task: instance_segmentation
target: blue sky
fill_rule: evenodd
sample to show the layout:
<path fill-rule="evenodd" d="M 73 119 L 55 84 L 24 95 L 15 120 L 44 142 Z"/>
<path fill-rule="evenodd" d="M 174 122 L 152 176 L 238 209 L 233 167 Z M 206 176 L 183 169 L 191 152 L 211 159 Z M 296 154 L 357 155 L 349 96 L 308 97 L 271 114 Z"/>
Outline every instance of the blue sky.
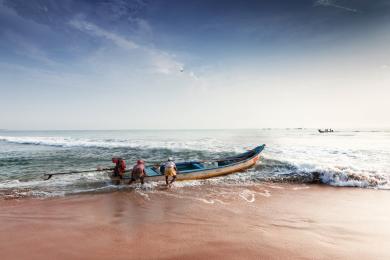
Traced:
<path fill-rule="evenodd" d="M 46 0 L 37 1 L 0 0 L 0 128 L 15 129 L 104 129 L 161 128 L 250 128 L 273 127 L 390 127 L 389 111 L 390 85 L 390 3 L 386 1 L 203 1 L 129 1 L 117 0 L 95 1 L 66 0 L 62 1 Z"/>

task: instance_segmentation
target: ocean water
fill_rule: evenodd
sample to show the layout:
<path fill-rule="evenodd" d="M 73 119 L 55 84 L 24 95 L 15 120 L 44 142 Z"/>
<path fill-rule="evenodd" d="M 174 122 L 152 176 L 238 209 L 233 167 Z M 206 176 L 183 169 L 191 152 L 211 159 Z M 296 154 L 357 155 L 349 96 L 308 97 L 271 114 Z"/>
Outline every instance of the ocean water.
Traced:
<path fill-rule="evenodd" d="M 320 183 L 326 185 L 381 189 L 390 189 L 390 130 L 340 130 L 333 133 L 320 134 L 316 129 L 259 129 L 257 130 L 138 130 L 104 131 L 0 131 L 0 196 L 4 198 L 65 196 L 71 194 L 98 192 L 111 192 L 119 189 L 132 189 L 125 185 L 116 186 L 111 184 L 106 173 L 92 171 L 88 173 L 57 176 L 47 181 L 41 179 L 44 173 L 84 170 L 95 170 L 98 166 L 112 167 L 111 158 L 116 155 L 125 159 L 129 168 L 137 159 L 142 158 L 148 163 L 164 162 L 168 156 L 174 157 L 176 161 L 213 159 L 237 154 L 261 144 L 266 144 L 266 148 L 262 154 L 261 161 L 253 168 L 240 173 L 203 181 L 192 181 L 174 184 L 178 187 L 206 185 L 255 185 L 259 183 L 269 183 L 292 182 L 297 184 Z M 145 190 L 153 190 L 159 183 L 148 182 L 144 187 Z"/>

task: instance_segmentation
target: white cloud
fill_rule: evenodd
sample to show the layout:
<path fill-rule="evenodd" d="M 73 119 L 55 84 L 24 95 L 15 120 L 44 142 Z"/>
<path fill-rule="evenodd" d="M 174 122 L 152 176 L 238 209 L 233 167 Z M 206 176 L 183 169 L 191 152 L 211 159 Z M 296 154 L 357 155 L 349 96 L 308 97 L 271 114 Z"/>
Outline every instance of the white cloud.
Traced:
<path fill-rule="evenodd" d="M 113 42 L 118 46 L 125 49 L 135 49 L 139 47 L 137 44 L 132 41 L 125 38 L 116 34 L 103 29 L 93 24 L 80 19 L 74 19 L 69 22 L 70 25 L 79 30 L 95 36 L 102 37 L 112 41 Z"/>
<path fill-rule="evenodd" d="M 28 35 L 27 37 L 24 32 L 30 30 L 36 32 L 39 36 L 41 32 L 50 33 L 50 29 L 46 26 L 24 18 L 16 13 L 14 10 L 4 5 L 3 0 L 0 0 L 0 17 L 2 17 L 6 20 L 13 21 L 16 23 L 21 25 L 25 30 L 13 30 L 7 26 L 5 26 L 3 31 L 2 40 L 7 47 L 6 48 L 14 49 L 16 54 L 35 61 L 48 66 L 56 66 L 60 64 L 53 59 L 52 59 L 45 49 L 40 46 L 39 42 L 35 42 L 30 40 Z"/>
<path fill-rule="evenodd" d="M 161 51 L 153 49 L 147 49 L 147 50 L 150 55 L 151 61 L 153 66 L 157 72 L 164 74 L 171 74 L 179 72 L 182 69 L 183 65 L 182 63 L 176 60 L 173 56 L 168 53 Z"/>
<path fill-rule="evenodd" d="M 17 53 L 28 58 L 36 61 L 42 64 L 52 67 L 61 65 L 61 64 L 50 58 L 48 54 L 40 48 L 30 42 L 23 37 L 19 35 L 8 33 L 8 39 L 10 40 L 14 39 L 15 46 L 19 46 L 18 47 L 15 51 Z"/>
<path fill-rule="evenodd" d="M 184 63 L 180 61 L 172 54 L 166 51 L 160 49 L 147 46 L 141 46 L 133 41 L 115 33 L 106 30 L 92 23 L 86 21 L 79 17 L 76 18 L 72 19 L 69 23 L 72 27 L 90 35 L 107 39 L 114 43 L 117 46 L 123 49 L 131 51 L 136 50 L 143 52 L 145 55 L 145 59 L 149 60 L 152 71 L 158 73 L 166 75 L 172 75 L 181 73 L 181 74 L 193 79 L 198 79 L 192 71 L 184 71 Z M 152 31 L 151 26 L 144 20 L 138 20 L 140 29 L 145 29 L 149 35 Z"/>
<path fill-rule="evenodd" d="M 145 19 L 137 18 L 132 20 L 137 24 L 138 28 L 138 33 L 141 33 L 142 35 L 151 36 L 153 32 L 151 25 Z"/>
<path fill-rule="evenodd" d="M 336 4 L 334 1 L 330 0 L 319 0 L 315 1 L 314 5 L 317 6 L 332 7 L 340 9 L 351 12 L 357 12 L 357 10 L 352 8 L 347 7 Z"/>

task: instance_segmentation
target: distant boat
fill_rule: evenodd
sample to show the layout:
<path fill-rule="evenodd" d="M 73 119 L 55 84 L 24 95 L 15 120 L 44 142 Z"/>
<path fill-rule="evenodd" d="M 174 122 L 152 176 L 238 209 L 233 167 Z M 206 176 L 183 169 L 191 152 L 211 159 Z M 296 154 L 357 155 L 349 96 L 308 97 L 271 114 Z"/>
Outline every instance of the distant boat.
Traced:
<path fill-rule="evenodd" d="M 249 168 L 255 165 L 260 158 L 260 154 L 266 146 L 264 144 L 239 155 L 216 160 L 202 161 L 179 162 L 175 164 L 178 170 L 177 177 L 177 181 L 204 179 L 221 176 L 241 171 Z M 147 166 L 145 169 L 147 175 L 145 180 L 160 181 L 165 180 L 164 173 L 164 167 L 159 165 L 155 166 Z M 122 178 L 112 176 L 112 172 L 108 174 L 114 184 L 119 184 L 122 182 L 127 184 L 131 177 L 130 171 L 126 171 L 125 176 Z"/>
<path fill-rule="evenodd" d="M 321 130 L 323 129 L 318 129 L 318 132 L 321 133 L 330 133 L 335 131 L 332 129 L 327 129 Z"/>

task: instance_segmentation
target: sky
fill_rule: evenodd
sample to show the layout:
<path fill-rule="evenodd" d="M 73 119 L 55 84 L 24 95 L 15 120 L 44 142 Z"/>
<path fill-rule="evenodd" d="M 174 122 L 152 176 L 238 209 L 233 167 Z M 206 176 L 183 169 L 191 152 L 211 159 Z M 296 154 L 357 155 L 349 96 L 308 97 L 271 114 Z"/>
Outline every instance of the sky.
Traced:
<path fill-rule="evenodd" d="M 294 127 L 335 128 L 390 128 L 390 4 L 388 0 L 367 1 L 363 0 L 232 1 L 226 0 L 147 1 L 101 0 L 94 1 L 80 0 L 0 0 L 0 129 L 32 130 L 37 129 L 196 129 Z"/>

